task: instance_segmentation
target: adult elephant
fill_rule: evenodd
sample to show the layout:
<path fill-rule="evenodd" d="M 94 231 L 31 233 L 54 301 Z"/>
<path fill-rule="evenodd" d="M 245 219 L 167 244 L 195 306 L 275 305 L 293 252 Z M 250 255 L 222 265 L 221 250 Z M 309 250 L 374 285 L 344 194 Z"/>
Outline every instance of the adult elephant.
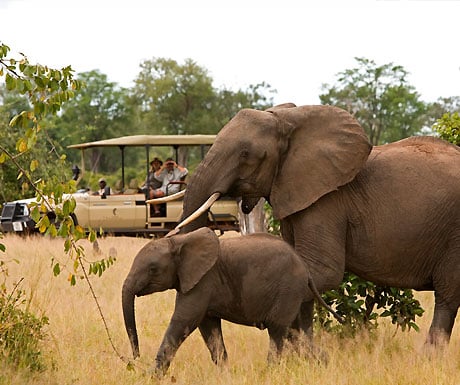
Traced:
<path fill-rule="evenodd" d="M 183 218 L 187 218 L 211 196 L 216 197 L 223 194 L 242 198 L 243 211 L 249 213 L 261 196 L 272 204 L 274 216 L 280 219 L 283 237 L 292 244 L 310 268 L 313 279 L 320 291 L 338 287 L 345 269 L 379 285 L 424 290 L 435 290 L 435 312 L 426 342 L 435 344 L 449 339 L 460 302 L 460 149 L 434 137 L 415 137 L 372 148 L 363 130 L 354 118 L 344 110 L 330 106 L 296 106 L 292 104 L 284 104 L 265 111 L 243 109 L 222 129 L 205 158 L 198 167 L 185 192 Z M 313 306 L 312 302 L 304 304 L 305 320 L 302 326 L 307 334 L 311 331 Z M 206 215 L 202 214 L 197 220 L 184 226 L 181 231 L 187 232 L 205 225 Z"/>

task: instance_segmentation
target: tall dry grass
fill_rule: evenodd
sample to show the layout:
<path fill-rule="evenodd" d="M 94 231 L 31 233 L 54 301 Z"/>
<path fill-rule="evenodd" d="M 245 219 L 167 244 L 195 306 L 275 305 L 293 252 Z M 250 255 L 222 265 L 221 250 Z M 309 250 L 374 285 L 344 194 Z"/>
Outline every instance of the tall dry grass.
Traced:
<path fill-rule="evenodd" d="M 460 325 L 456 326 L 450 345 L 442 352 L 427 353 L 422 347 L 431 320 L 433 307 L 432 293 L 422 293 L 418 296 L 427 311 L 418 322 L 422 332 L 403 333 L 383 321 L 376 334 L 363 333 L 352 339 L 341 340 L 337 336 L 320 333 L 315 333 L 315 341 L 329 356 L 328 366 L 287 354 L 278 365 L 267 365 L 268 337 L 265 331 L 224 322 L 223 330 L 229 354 L 229 363 L 222 369 L 213 365 L 204 343 L 196 330 L 181 346 L 166 377 L 160 381 L 145 375 L 142 370 L 129 371 L 110 346 L 101 320 L 90 292 L 84 281 L 79 281 L 76 287 L 69 286 L 65 272 L 55 279 L 50 266 L 51 257 L 65 262 L 62 241 L 38 237 L 21 238 L 9 234 L 2 242 L 6 244 L 8 257 L 19 259 L 20 265 L 10 264 L 10 283 L 24 276 L 23 287 L 31 297 L 31 309 L 37 314 L 45 313 L 49 318 L 48 337 L 43 348 L 49 368 L 44 372 L 31 374 L 2 367 L 0 384 L 44 384 L 48 385 L 79 384 L 149 384 L 153 383 L 200 384 L 331 384 L 414 385 L 429 384 L 460 385 Z M 110 249 L 116 250 L 117 261 L 101 278 L 91 277 L 115 346 L 124 357 L 131 357 L 131 351 L 124 327 L 121 309 L 121 287 L 136 252 L 146 243 L 145 239 L 108 237 L 98 241 L 102 255 L 108 256 Z M 174 306 L 174 291 L 167 291 L 136 300 L 136 311 L 140 342 L 141 358 L 136 365 L 142 368 L 151 367 Z M 85 247 L 88 258 L 98 258 L 89 242 Z"/>

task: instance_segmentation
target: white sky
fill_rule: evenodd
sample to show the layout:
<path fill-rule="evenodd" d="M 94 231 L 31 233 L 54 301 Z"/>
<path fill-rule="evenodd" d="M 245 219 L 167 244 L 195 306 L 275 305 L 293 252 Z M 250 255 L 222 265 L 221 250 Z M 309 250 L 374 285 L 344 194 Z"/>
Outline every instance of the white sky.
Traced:
<path fill-rule="evenodd" d="M 71 64 L 77 73 L 97 69 L 108 75 L 108 80 L 129 87 L 139 72 L 141 61 L 155 57 L 173 58 L 182 64 L 185 58 L 190 58 L 209 71 L 215 87 L 242 88 L 264 81 L 277 90 L 276 103 L 293 102 L 298 105 L 318 103 L 322 83 L 333 83 L 338 72 L 355 66 L 354 57 L 364 57 L 375 60 L 379 66 L 391 62 L 403 66 L 411 74 L 409 81 L 427 102 L 442 97 L 460 95 L 460 0 L 225 0 L 0 0 L 0 41 L 10 46 L 14 52 L 24 52 L 32 61 L 58 68 Z"/>

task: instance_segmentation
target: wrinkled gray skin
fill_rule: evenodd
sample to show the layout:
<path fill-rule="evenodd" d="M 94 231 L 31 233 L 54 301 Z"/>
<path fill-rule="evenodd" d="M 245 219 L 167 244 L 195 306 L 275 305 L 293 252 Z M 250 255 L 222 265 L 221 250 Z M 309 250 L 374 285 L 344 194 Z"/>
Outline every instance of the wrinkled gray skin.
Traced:
<path fill-rule="evenodd" d="M 337 287 L 341 281 L 345 269 L 379 285 L 424 290 L 435 290 L 435 312 L 427 339 L 428 343 L 435 344 L 449 340 L 460 301 L 460 149 L 434 137 L 414 137 L 390 144 L 372 148 L 362 128 L 349 113 L 331 106 L 297 106 L 286 104 L 264 111 L 243 109 L 221 130 L 210 150 L 195 172 L 187 188 L 184 200 L 184 219 L 193 212 L 215 192 L 242 198 L 242 207 L 246 213 L 250 212 L 260 197 L 264 197 L 270 202 L 275 216 L 281 220 L 283 238 L 293 246 L 309 267 L 313 279 L 320 292 Z M 299 323 L 306 332 L 312 327 L 312 302 L 303 305 L 304 322 Z M 187 232 L 204 225 L 207 219 L 203 216 L 182 230 Z"/>
<path fill-rule="evenodd" d="M 156 357 L 156 374 L 164 374 L 181 343 L 198 327 L 215 363 L 227 360 L 227 355 L 221 329 L 221 319 L 244 325 L 255 326 L 261 329 L 267 328 L 270 339 L 269 359 L 274 359 L 282 352 L 284 341 L 288 338 L 295 348 L 304 347 L 302 335 L 289 328 L 298 316 L 302 301 L 312 301 L 314 297 L 308 286 L 309 274 L 306 266 L 291 246 L 278 237 L 265 234 L 257 234 L 220 240 L 209 228 L 202 228 L 191 233 L 148 242 L 137 254 L 122 289 L 122 305 L 126 329 L 131 343 L 134 358 L 140 356 L 134 309 L 135 297 L 171 289 L 177 289 L 175 310 Z"/>

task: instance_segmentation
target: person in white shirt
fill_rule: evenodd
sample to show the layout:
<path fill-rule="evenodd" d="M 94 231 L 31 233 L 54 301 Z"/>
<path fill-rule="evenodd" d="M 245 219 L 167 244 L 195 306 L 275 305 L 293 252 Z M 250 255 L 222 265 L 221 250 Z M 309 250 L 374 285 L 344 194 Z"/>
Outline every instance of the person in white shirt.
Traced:
<path fill-rule="evenodd" d="M 157 189 L 153 190 L 153 198 L 162 197 L 166 195 L 171 195 L 180 191 L 180 184 L 169 184 L 172 182 L 182 181 L 184 177 L 188 174 L 188 170 L 184 167 L 179 165 L 171 158 L 167 158 L 163 165 L 153 174 L 155 178 L 163 184 Z M 155 214 L 157 215 L 160 213 L 158 205 L 154 205 L 155 209 Z"/>

